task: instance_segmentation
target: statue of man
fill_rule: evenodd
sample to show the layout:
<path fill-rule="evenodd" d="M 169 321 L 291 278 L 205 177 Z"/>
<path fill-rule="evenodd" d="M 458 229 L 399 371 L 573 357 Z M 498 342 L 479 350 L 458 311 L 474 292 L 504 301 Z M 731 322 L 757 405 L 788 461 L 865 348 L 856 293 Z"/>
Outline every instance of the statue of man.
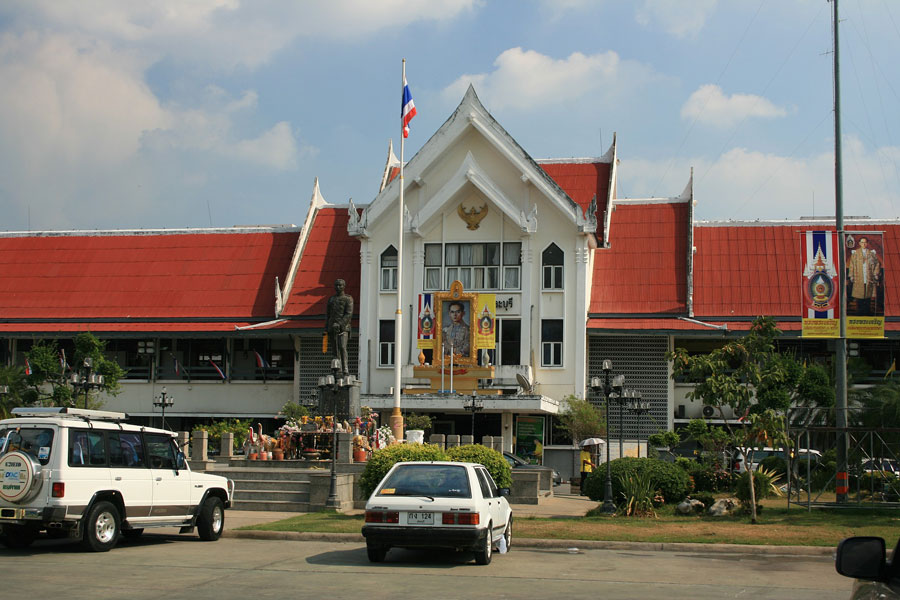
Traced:
<path fill-rule="evenodd" d="M 329 336 L 333 357 L 340 359 L 343 375 L 349 374 L 349 365 L 347 348 L 353 310 L 353 298 L 345 293 L 346 282 L 342 279 L 337 279 L 334 284 L 335 294 L 329 298 L 327 305 L 326 322 L 326 330 Z"/>

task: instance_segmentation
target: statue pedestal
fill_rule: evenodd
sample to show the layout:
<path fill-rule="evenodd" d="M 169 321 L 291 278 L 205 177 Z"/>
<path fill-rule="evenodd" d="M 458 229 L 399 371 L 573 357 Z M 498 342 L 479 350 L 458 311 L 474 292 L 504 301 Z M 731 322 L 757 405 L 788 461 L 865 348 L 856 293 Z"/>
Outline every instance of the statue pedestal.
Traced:
<path fill-rule="evenodd" d="M 459 365 L 452 368 L 452 391 L 462 394 L 496 395 L 501 394 L 502 390 L 479 389 L 478 384 L 480 379 L 493 379 L 495 371 L 493 366 L 477 366 Z M 405 394 L 434 394 L 443 391 L 449 392 L 451 385 L 451 370 L 449 366 L 439 366 L 414 366 L 413 371 L 416 378 L 428 379 L 430 383 L 428 388 L 407 388 L 403 390 Z M 440 386 L 443 378 L 444 389 Z"/>

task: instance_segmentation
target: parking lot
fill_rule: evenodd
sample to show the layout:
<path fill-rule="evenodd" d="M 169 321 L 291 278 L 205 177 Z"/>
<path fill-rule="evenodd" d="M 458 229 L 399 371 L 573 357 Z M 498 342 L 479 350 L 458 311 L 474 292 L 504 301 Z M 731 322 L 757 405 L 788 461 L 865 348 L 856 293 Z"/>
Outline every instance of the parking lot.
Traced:
<path fill-rule="evenodd" d="M 369 564 L 363 544 L 226 538 L 213 543 L 201 542 L 197 537 L 147 533 L 138 541 L 123 542 L 109 553 L 84 553 L 71 541 L 40 540 L 24 553 L 0 549 L 4 597 L 53 597 L 103 599 L 152 599 L 181 598 L 226 600 L 230 599 L 304 597 L 371 599 L 406 597 L 437 598 L 585 598 L 589 597 L 694 599 L 733 597 L 815 599 L 848 598 L 851 581 L 836 574 L 830 557 L 795 557 L 716 553 L 714 546 L 709 553 L 594 550 L 571 548 L 513 548 L 509 554 L 496 556 L 489 566 L 475 566 L 470 553 L 391 550 L 384 564 Z"/>

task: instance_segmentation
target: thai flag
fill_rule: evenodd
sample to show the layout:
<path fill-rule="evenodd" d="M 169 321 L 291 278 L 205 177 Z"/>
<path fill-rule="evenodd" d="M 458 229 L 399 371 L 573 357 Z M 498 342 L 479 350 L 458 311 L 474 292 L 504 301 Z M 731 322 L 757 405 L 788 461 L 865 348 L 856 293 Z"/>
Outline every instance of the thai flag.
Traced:
<path fill-rule="evenodd" d="M 256 351 L 254 351 L 256 358 L 257 367 L 260 368 L 267 368 L 270 366 L 269 365 L 260 354 Z"/>
<path fill-rule="evenodd" d="M 225 375 L 221 368 L 211 359 L 210 358 L 210 363 L 223 380 L 226 379 Z"/>
<path fill-rule="evenodd" d="M 180 366 L 179 362 L 175 356 L 174 354 L 171 354 L 173 360 L 174 366 L 174 371 L 176 376 L 180 376 Z"/>
<path fill-rule="evenodd" d="M 25 359 L 25 374 L 30 376 L 33 372 L 29 361 L 27 357 Z"/>
<path fill-rule="evenodd" d="M 64 349 L 61 349 L 59 358 L 60 360 L 60 366 L 63 371 L 69 368 L 69 366 L 67 362 Z"/>
<path fill-rule="evenodd" d="M 409 123 L 417 113 L 406 79 L 404 74 L 401 113 L 401 117 L 403 132 L 403 137 L 407 138 L 409 134 Z"/>

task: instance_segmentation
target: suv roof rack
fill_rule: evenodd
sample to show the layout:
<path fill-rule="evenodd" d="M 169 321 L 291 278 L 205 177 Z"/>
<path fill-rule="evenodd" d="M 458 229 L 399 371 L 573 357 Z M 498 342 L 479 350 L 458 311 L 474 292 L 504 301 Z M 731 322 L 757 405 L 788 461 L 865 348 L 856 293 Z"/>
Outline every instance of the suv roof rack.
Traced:
<path fill-rule="evenodd" d="M 12 414 L 17 417 L 56 417 L 119 422 L 128 420 L 128 415 L 125 413 L 109 411 L 82 409 L 72 407 L 18 407 L 11 410 Z"/>

